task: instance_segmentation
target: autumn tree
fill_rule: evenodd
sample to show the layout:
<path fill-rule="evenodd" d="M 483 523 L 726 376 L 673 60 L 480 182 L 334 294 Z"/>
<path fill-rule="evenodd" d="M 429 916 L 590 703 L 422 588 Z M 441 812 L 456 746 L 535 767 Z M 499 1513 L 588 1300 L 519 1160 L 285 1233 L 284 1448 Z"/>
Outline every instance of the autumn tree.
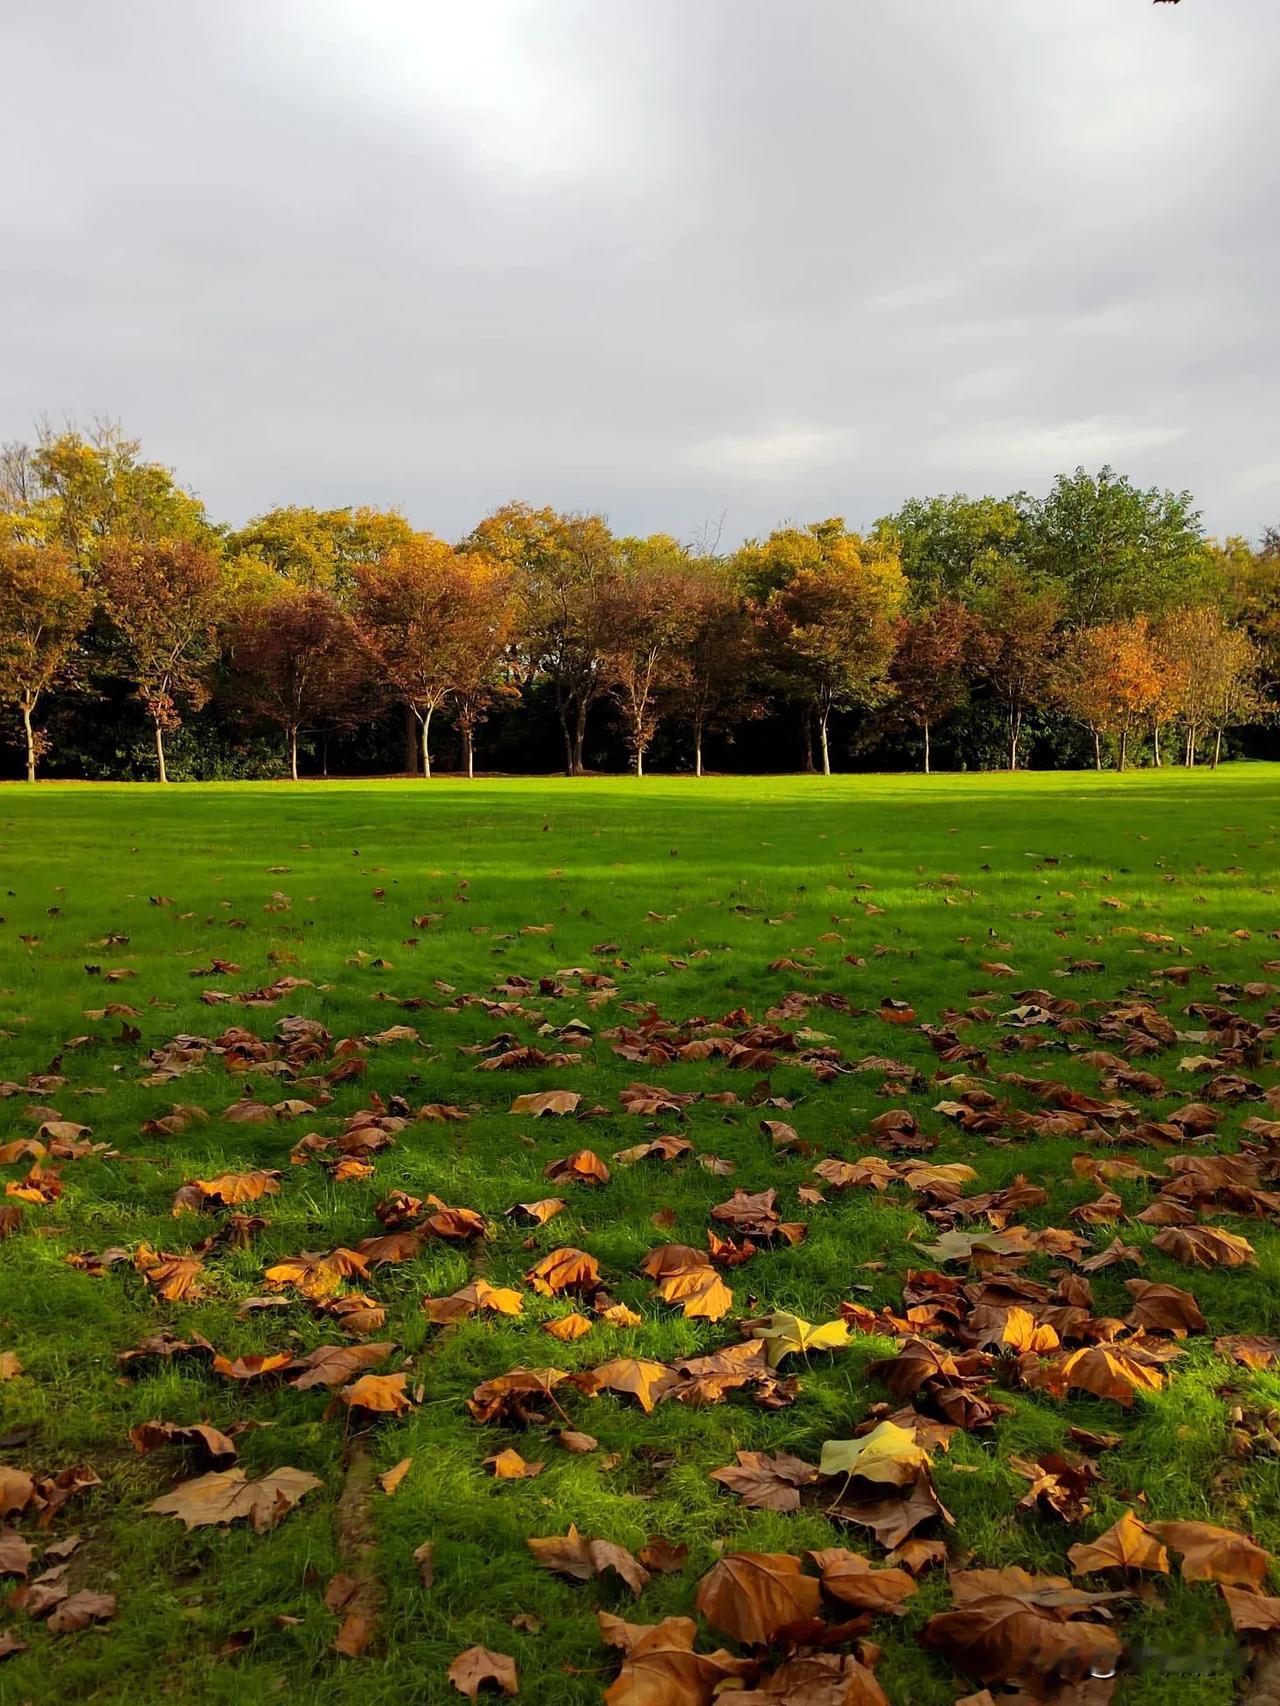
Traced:
<path fill-rule="evenodd" d="M 20 712 L 25 744 L 27 782 L 34 782 L 43 736 L 32 723 L 41 698 L 66 681 L 93 607 L 93 596 L 83 576 L 76 571 L 60 546 L 42 546 L 0 537 L 0 700 L 13 704 Z"/>
<path fill-rule="evenodd" d="M 966 701 L 977 661 L 980 626 L 974 615 L 955 599 L 947 598 L 913 616 L 901 618 L 897 626 L 895 650 L 889 673 L 897 716 L 921 731 L 923 743 L 923 771 L 931 773 L 931 729 Z"/>
<path fill-rule="evenodd" d="M 472 576 L 465 559 L 447 543 L 429 534 L 415 534 L 406 544 L 394 547 L 377 562 L 355 565 L 355 607 L 361 631 L 386 684 L 409 709 L 418 726 L 423 777 L 431 777 L 430 734 L 432 720 L 457 690 L 474 611 Z"/>
<path fill-rule="evenodd" d="M 1183 761 L 1188 768 L 1196 765 L 1200 740 L 1207 732 L 1214 735 L 1213 767 L 1220 761 L 1223 734 L 1227 728 L 1265 714 L 1266 707 L 1258 682 L 1259 651 L 1244 631 L 1229 624 L 1217 606 L 1203 604 L 1181 608 L 1164 617 L 1155 632 L 1160 667 L 1179 687 L 1175 713 L 1184 730 Z"/>
<path fill-rule="evenodd" d="M 242 555 L 262 563 L 281 577 L 300 586 L 333 594 L 345 603 L 353 596 L 357 567 L 379 561 L 394 549 L 410 545 L 415 531 L 400 513 L 363 507 L 322 511 L 308 506 L 284 506 L 270 510 L 227 536 L 227 555 Z"/>
<path fill-rule="evenodd" d="M 568 515 L 511 503 L 483 520 L 461 545 L 463 551 L 480 550 L 515 568 L 520 612 L 520 632 L 528 667 L 551 686 L 564 743 L 566 775 L 583 775 L 585 739 L 590 711 L 610 691 L 609 661 L 615 638 L 612 627 L 619 609 L 614 584 L 618 571 L 617 544 L 602 516 Z"/>
<path fill-rule="evenodd" d="M 770 594 L 764 612 L 765 627 L 776 647 L 777 671 L 785 692 L 813 713 L 817 727 L 823 775 L 830 775 L 829 721 L 832 710 L 876 703 L 884 694 L 894 649 L 895 623 L 906 597 L 906 585 L 896 553 L 883 543 L 843 532 L 825 543 L 819 566 L 802 568 Z"/>
<path fill-rule="evenodd" d="M 1125 770 L 1131 733 L 1159 706 L 1162 693 L 1161 668 L 1147 618 L 1139 618 L 1077 630 L 1066 637 L 1054 667 L 1054 696 L 1067 714 L 1091 730 L 1096 768 L 1102 769 L 1102 739 L 1109 735 L 1118 741 L 1118 770 Z"/>
<path fill-rule="evenodd" d="M 301 733 L 321 725 L 340 726 L 357 720 L 367 703 L 368 661 L 353 622 L 330 592 L 284 582 L 242 598 L 226 627 L 225 642 L 234 696 L 252 712 L 279 727 L 284 735 L 291 779 L 298 780 L 298 744 Z"/>
<path fill-rule="evenodd" d="M 131 681 L 153 724 L 158 780 L 168 782 L 164 735 L 181 725 L 180 706 L 198 710 L 209 698 L 207 673 L 216 653 L 216 622 L 225 588 L 219 555 L 209 546 L 189 539 L 162 538 L 152 541 L 112 541 L 103 550 L 99 567 L 104 603 L 113 628 L 120 671 Z"/>
<path fill-rule="evenodd" d="M 692 630 L 689 556 L 671 536 L 659 535 L 644 539 L 625 539 L 618 542 L 618 572 L 610 578 L 604 595 L 608 603 L 605 626 L 610 639 L 606 662 L 609 692 L 622 718 L 636 776 L 643 776 L 645 755 L 656 731 L 662 698 L 669 700 L 683 676 L 685 645 Z"/>
<path fill-rule="evenodd" d="M 726 565 L 712 562 L 694 565 L 687 593 L 689 619 L 678 667 L 673 673 L 669 695 L 674 712 L 686 722 L 692 735 L 695 775 L 703 776 L 704 737 L 710 732 L 731 730 L 736 723 L 762 715 L 766 701 L 759 681 L 762 665 L 757 621 Z"/>
<path fill-rule="evenodd" d="M 495 704 L 518 700 L 521 667 L 514 653 L 518 614 L 511 571 L 502 563 L 477 551 L 459 555 L 461 597 L 453 645 L 451 706 L 462 740 L 462 765 L 467 778 L 474 779 L 475 734 Z"/>
<path fill-rule="evenodd" d="M 34 445 L 12 444 L 6 447 L 1 487 L 11 528 L 26 541 L 59 545 L 74 566 L 92 579 L 109 547 L 128 540 L 137 544 L 181 539 L 211 546 L 214 535 L 199 499 L 178 485 L 171 470 L 142 457 L 140 444 L 114 422 L 100 422 L 86 433 L 72 427 L 59 432 L 43 426 Z"/>
<path fill-rule="evenodd" d="M 1054 651 L 1059 607 L 1054 592 L 1028 579 L 1014 565 L 1006 565 L 994 573 L 977 598 L 976 611 L 981 623 L 976 650 L 979 672 L 1002 711 L 1006 729 L 1008 769 L 1017 770 L 1023 723 L 1028 710 L 1046 700 L 1051 694 L 1051 663 Z"/>

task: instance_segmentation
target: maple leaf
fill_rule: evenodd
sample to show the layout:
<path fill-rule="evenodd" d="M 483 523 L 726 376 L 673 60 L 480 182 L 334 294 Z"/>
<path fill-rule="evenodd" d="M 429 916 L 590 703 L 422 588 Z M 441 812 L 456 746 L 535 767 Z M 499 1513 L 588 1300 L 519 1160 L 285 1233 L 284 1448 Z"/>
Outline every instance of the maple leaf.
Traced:
<path fill-rule="evenodd" d="M 542 1472 L 544 1464 L 540 1462 L 535 1463 L 527 1461 L 511 1448 L 507 1448 L 484 1459 L 485 1466 L 489 1468 L 496 1479 L 532 1479 Z"/>
<path fill-rule="evenodd" d="M 467 1401 L 468 1410 L 478 1422 L 489 1423 L 498 1418 L 523 1422 L 543 1418 L 533 1407 L 536 1402 L 545 1399 L 555 1402 L 551 1397 L 553 1389 L 568 1378 L 565 1371 L 552 1368 L 537 1369 L 512 1369 L 505 1374 L 480 1383 Z"/>
<path fill-rule="evenodd" d="M 1193 1295 L 1175 1286 L 1132 1278 L 1124 1283 L 1135 1302 L 1126 1320 L 1134 1328 L 1154 1332 L 1166 1332 L 1180 1338 L 1191 1332 L 1206 1331 L 1207 1324 Z"/>
<path fill-rule="evenodd" d="M 910 1573 L 902 1569 L 874 1567 L 864 1556 L 844 1548 L 830 1548 L 810 1551 L 807 1555 L 821 1573 L 821 1587 L 827 1595 L 858 1611 L 901 1615 L 906 1602 L 917 1591 L 917 1583 Z"/>
<path fill-rule="evenodd" d="M 592 1321 L 575 1311 L 543 1323 L 543 1331 L 561 1342 L 570 1342 L 586 1335 L 592 1331 Z"/>
<path fill-rule="evenodd" d="M 279 1195 L 281 1172 L 260 1170 L 241 1174 L 223 1174 L 209 1180 L 198 1179 L 192 1182 L 194 1187 L 203 1197 L 220 1202 L 227 1206 L 237 1206 L 246 1202 L 258 1200 L 267 1195 Z"/>
<path fill-rule="evenodd" d="M 584 1148 L 566 1157 L 552 1161 L 544 1168 L 544 1177 L 553 1182 L 567 1182 L 593 1186 L 607 1184 L 610 1178 L 609 1170 L 604 1162 L 589 1149 Z"/>
<path fill-rule="evenodd" d="M 840 1349 L 849 1342 L 849 1327 L 846 1321 L 839 1319 L 816 1326 L 786 1311 L 775 1311 L 770 1315 L 741 1323 L 745 1336 L 765 1342 L 769 1367 L 777 1367 L 787 1355 Z"/>
<path fill-rule="evenodd" d="M 580 1581 L 610 1570 L 638 1596 L 650 1579 L 649 1573 L 628 1550 L 612 1542 L 580 1536 L 575 1524 L 571 1524 L 567 1534 L 560 1537 L 530 1538 L 525 1542 L 536 1561 L 544 1568 Z"/>
<path fill-rule="evenodd" d="M 1132 1511 L 1126 1511 L 1118 1521 L 1093 1541 L 1077 1543 L 1067 1551 L 1073 1575 L 1116 1568 L 1131 1569 L 1159 1573 L 1168 1573 L 1168 1552 L 1151 1528 L 1139 1520 Z"/>
<path fill-rule="evenodd" d="M 842 1475 L 903 1487 L 914 1481 L 919 1470 L 928 1465 L 928 1453 L 917 1444 L 914 1432 L 885 1420 L 864 1436 L 848 1440 L 827 1440 L 823 1446 L 818 1472 L 824 1476 Z"/>
<path fill-rule="evenodd" d="M 224 1525 L 244 1518 L 259 1532 L 272 1528 L 309 1492 L 323 1485 L 316 1476 L 293 1468 L 283 1468 L 251 1481 L 241 1468 L 226 1471 L 213 1472 L 185 1482 L 146 1507 L 149 1512 L 176 1516 L 189 1530 L 199 1526 Z"/>
<path fill-rule="evenodd" d="M 338 1398 L 349 1409 L 362 1409 L 372 1412 L 400 1414 L 412 1408 L 413 1400 L 406 1391 L 407 1376 L 402 1372 L 388 1375 L 365 1374 L 339 1391 Z"/>
<path fill-rule="evenodd" d="M 302 1370 L 289 1384 L 300 1391 L 320 1386 L 333 1388 L 350 1381 L 356 1373 L 386 1360 L 397 1349 L 394 1341 L 368 1342 L 357 1345 L 320 1345 L 297 1359 L 295 1365 Z"/>
<path fill-rule="evenodd" d="M 1208 1268 L 1219 1266 L 1234 1268 L 1257 1265 L 1257 1257 L 1252 1247 L 1246 1239 L 1216 1226 L 1168 1226 L 1153 1238 L 1153 1245 L 1184 1265 Z"/>
<path fill-rule="evenodd" d="M 737 1464 L 710 1471 L 710 1478 L 736 1494 L 748 1508 L 773 1510 L 783 1512 L 794 1511 L 800 1508 L 800 1488 L 813 1482 L 820 1473 L 815 1466 L 783 1452 L 772 1455 L 760 1452 L 737 1450 Z"/>
<path fill-rule="evenodd" d="M 439 1299 L 423 1298 L 421 1307 L 431 1320 L 439 1324 L 467 1318 L 478 1309 L 512 1316 L 521 1314 L 524 1308 L 521 1294 L 512 1288 L 494 1287 L 483 1276 L 479 1277 L 448 1297 Z"/>
<path fill-rule="evenodd" d="M 1246 1591 L 1221 1583 L 1220 1590 L 1229 1612 L 1234 1630 L 1239 1633 L 1269 1633 L 1280 1630 L 1280 1599 L 1252 1591 Z"/>
<path fill-rule="evenodd" d="M 518 1675 L 515 1659 L 478 1645 L 465 1650 L 454 1659 L 447 1674 L 449 1681 L 458 1692 L 474 1701 L 484 1685 L 493 1684 L 505 1695 L 516 1695 L 518 1688 Z"/>
<path fill-rule="evenodd" d="M 618 1676 L 605 1692 L 606 1706 L 708 1706 L 719 1684 L 729 1678 L 744 1678 L 753 1675 L 757 1667 L 753 1660 L 736 1658 L 722 1649 L 706 1655 L 692 1650 L 698 1629 L 691 1618 L 669 1617 L 654 1625 L 636 1625 L 603 1611 L 596 1612 L 603 1640 L 623 1650 L 624 1659 Z"/>
<path fill-rule="evenodd" d="M 580 1093 L 564 1090 L 549 1090 L 518 1095 L 513 1101 L 509 1110 L 510 1114 L 528 1114 L 534 1117 L 550 1115 L 569 1115 L 575 1112 L 581 1100 Z"/>
<path fill-rule="evenodd" d="M 1182 1577 L 1189 1581 L 1205 1580 L 1249 1587 L 1260 1587 L 1274 1561 L 1272 1555 L 1247 1537 L 1235 1531 L 1196 1521 L 1147 1522 L 1148 1531 L 1180 1558 Z"/>
<path fill-rule="evenodd" d="M 627 1357 L 613 1360 L 569 1377 L 570 1381 L 587 1396 L 594 1397 L 605 1390 L 634 1397 L 645 1414 L 649 1414 L 677 1379 L 668 1365 L 646 1360 Z"/>
<path fill-rule="evenodd" d="M 699 1582 L 695 1605 L 712 1626 L 744 1645 L 766 1645 L 784 1626 L 816 1616 L 822 1595 L 817 1579 L 803 1574 L 800 1560 L 789 1554 L 764 1554 L 743 1552 L 727 1554 Z"/>
<path fill-rule="evenodd" d="M 703 1318 L 713 1321 L 721 1320 L 733 1308 L 733 1294 L 720 1275 L 709 1263 L 703 1263 L 666 1274 L 659 1283 L 657 1293 L 665 1302 L 681 1304 L 683 1315 L 688 1318 Z"/>
<path fill-rule="evenodd" d="M 593 1291 L 599 1286 L 599 1270 L 595 1258 L 575 1248 L 567 1247 L 550 1252 L 527 1271 L 525 1278 L 535 1291 L 545 1296 L 553 1296 L 566 1290 Z"/>

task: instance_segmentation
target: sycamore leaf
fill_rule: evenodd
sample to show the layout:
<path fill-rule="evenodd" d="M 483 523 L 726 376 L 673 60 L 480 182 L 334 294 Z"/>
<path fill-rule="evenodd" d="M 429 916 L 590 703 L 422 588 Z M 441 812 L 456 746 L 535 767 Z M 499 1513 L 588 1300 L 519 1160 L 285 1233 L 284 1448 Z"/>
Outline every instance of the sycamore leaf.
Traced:
<path fill-rule="evenodd" d="M 1280 1630 L 1280 1599 L 1251 1591 L 1246 1591 L 1221 1583 L 1220 1590 L 1228 1608 L 1234 1630 L 1239 1633 L 1268 1633 Z"/>
<path fill-rule="evenodd" d="M 477 1645 L 462 1652 L 453 1661 L 448 1672 L 448 1679 L 457 1691 L 473 1701 L 477 1699 L 482 1686 L 493 1684 L 505 1695 L 516 1695 L 518 1687 L 518 1675 L 515 1661 L 511 1657 Z"/>
<path fill-rule="evenodd" d="M 1147 1529 L 1180 1558 L 1183 1579 L 1191 1581 L 1205 1580 L 1256 1588 L 1265 1580 L 1273 1559 L 1272 1555 L 1247 1537 L 1235 1531 L 1196 1521 L 1168 1521 L 1147 1523 Z"/>
<path fill-rule="evenodd" d="M 724 1650 L 706 1654 L 693 1651 L 698 1628 L 691 1618 L 669 1617 L 655 1625 L 634 1625 L 601 1610 L 596 1615 L 603 1641 L 622 1649 L 625 1656 L 618 1676 L 604 1693 L 606 1706 L 708 1706 L 718 1685 L 727 1679 L 749 1677 L 757 1669 L 755 1661 L 734 1657 Z"/>
<path fill-rule="evenodd" d="M 561 1248 L 542 1257 L 524 1276 L 534 1290 L 543 1296 L 552 1296 L 567 1290 L 588 1291 L 596 1289 L 599 1284 L 599 1270 L 595 1258 L 575 1248 Z"/>
<path fill-rule="evenodd" d="M 515 1097 L 509 1110 L 510 1114 L 526 1114 L 536 1117 L 551 1115 L 569 1115 L 575 1112 L 581 1100 L 580 1093 L 564 1090 L 546 1091 L 522 1094 Z"/>
<path fill-rule="evenodd" d="M 146 1507 L 151 1512 L 176 1516 L 189 1530 L 199 1526 L 227 1524 L 242 1519 L 248 1519 L 257 1532 L 272 1528 L 309 1492 L 323 1485 L 316 1476 L 293 1468 L 278 1469 L 256 1480 L 248 1480 L 242 1468 L 212 1473 L 185 1482 Z"/>
<path fill-rule="evenodd" d="M 1166 1227 L 1153 1238 L 1154 1247 L 1169 1255 L 1184 1265 L 1208 1268 L 1219 1266 L 1234 1268 L 1257 1265 L 1257 1257 L 1247 1239 L 1217 1227 L 1192 1225 Z"/>
<path fill-rule="evenodd" d="M 1132 1511 L 1126 1511 L 1114 1525 L 1091 1542 L 1082 1542 L 1072 1546 L 1067 1553 L 1073 1574 L 1084 1574 L 1096 1571 L 1118 1568 L 1168 1574 L 1168 1552 L 1152 1529 L 1137 1518 Z"/>
<path fill-rule="evenodd" d="M 695 1606 L 716 1629 L 744 1645 L 765 1645 L 785 1625 L 815 1617 L 822 1597 L 817 1579 L 803 1574 L 800 1560 L 792 1555 L 742 1552 L 726 1555 L 700 1580 Z"/>
<path fill-rule="evenodd" d="M 772 1456 L 767 1453 L 738 1450 L 736 1464 L 711 1471 L 709 1478 L 735 1493 L 748 1508 L 786 1512 L 800 1508 L 800 1487 L 813 1483 L 819 1471 L 812 1465 L 781 1451 Z"/>
<path fill-rule="evenodd" d="M 611 1570 L 638 1596 L 650 1579 L 649 1573 L 628 1550 L 611 1542 L 581 1536 L 575 1525 L 571 1524 L 568 1533 L 562 1537 L 529 1538 L 526 1543 L 535 1560 L 544 1568 L 580 1581 Z"/>
<path fill-rule="evenodd" d="M 667 1365 L 647 1360 L 627 1357 L 616 1359 L 569 1377 L 572 1383 L 588 1396 L 594 1397 L 604 1390 L 634 1397 L 646 1414 L 650 1413 L 669 1387 L 675 1383 L 676 1377 Z"/>
<path fill-rule="evenodd" d="M 764 1341 L 770 1367 L 777 1367 L 787 1355 L 840 1349 L 849 1342 L 849 1324 L 841 1318 L 816 1326 L 788 1312 L 775 1311 L 769 1316 L 741 1323 L 746 1337 Z"/>
<path fill-rule="evenodd" d="M 365 1374 L 349 1385 L 342 1388 L 337 1396 L 348 1409 L 362 1409 L 372 1412 L 399 1414 L 412 1408 L 413 1401 L 406 1391 L 407 1376 L 402 1372 L 389 1375 Z"/>
<path fill-rule="evenodd" d="M 867 1558 L 850 1550 L 838 1547 L 808 1552 L 809 1559 L 821 1571 L 821 1588 L 830 1597 L 858 1611 L 900 1615 L 905 1608 L 905 1601 L 915 1594 L 918 1584 L 910 1573 L 903 1569 L 874 1567 Z"/>
<path fill-rule="evenodd" d="M 928 1464 L 928 1454 L 917 1442 L 913 1431 L 885 1420 L 863 1437 L 847 1440 L 829 1440 L 823 1444 L 819 1472 L 824 1476 L 844 1475 L 903 1487 L 914 1481 L 920 1469 Z"/>

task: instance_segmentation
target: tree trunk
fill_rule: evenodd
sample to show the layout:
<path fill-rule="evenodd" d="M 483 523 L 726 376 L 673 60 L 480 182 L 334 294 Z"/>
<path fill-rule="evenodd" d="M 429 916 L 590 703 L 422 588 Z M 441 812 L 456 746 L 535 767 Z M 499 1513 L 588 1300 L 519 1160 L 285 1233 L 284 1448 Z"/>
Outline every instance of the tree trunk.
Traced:
<path fill-rule="evenodd" d="M 634 769 L 634 773 L 637 778 L 642 778 L 644 774 L 644 751 L 643 747 L 638 746 L 635 748 Z"/>
<path fill-rule="evenodd" d="M 1118 763 L 1118 768 L 1121 773 L 1125 771 L 1127 759 L 1128 726 L 1121 729 Z"/>
<path fill-rule="evenodd" d="M 810 709 L 806 706 L 802 712 L 802 727 L 804 756 L 803 769 L 806 774 L 812 774 L 815 770 L 812 735 L 812 721 Z"/>
<path fill-rule="evenodd" d="M 822 764 L 822 775 L 827 776 L 831 775 L 828 734 L 829 709 L 824 709 L 819 715 L 820 745 Z"/>
<path fill-rule="evenodd" d="M 588 706 L 585 701 L 578 701 L 574 731 L 570 775 L 580 777 L 586 774 L 583 755 L 584 751 Z"/>
<path fill-rule="evenodd" d="M 1160 723 L 1153 717 L 1152 722 L 1153 757 L 1154 767 L 1158 768 L 1162 767 L 1162 760 L 1160 740 Z"/>
<path fill-rule="evenodd" d="M 463 758 L 465 774 L 469 780 L 474 780 L 474 742 L 472 730 L 468 723 L 462 725 Z"/>
<path fill-rule="evenodd" d="M 1095 759 L 1095 769 L 1100 772 L 1103 767 L 1099 732 L 1096 730 L 1092 731 Z"/>
<path fill-rule="evenodd" d="M 411 706 L 406 702 L 404 706 L 404 769 L 409 776 L 417 775 L 419 771 L 418 750 L 418 734 L 415 724 L 415 714 Z"/>
<path fill-rule="evenodd" d="M 1020 713 L 1011 713 L 1008 720 L 1009 736 L 1008 755 L 1009 759 L 1008 768 L 1010 772 L 1015 772 L 1018 767 L 1018 750 L 1021 718 Z"/>
<path fill-rule="evenodd" d="M 155 744 L 158 773 L 158 781 L 165 785 L 168 781 L 163 730 L 161 723 L 157 719 L 154 724 Z"/>
<path fill-rule="evenodd" d="M 24 702 L 21 707 L 26 747 L 26 779 L 28 783 L 34 783 L 36 779 L 36 757 L 35 738 L 32 723 L 32 707 Z"/>
<path fill-rule="evenodd" d="M 1220 727 L 1216 733 L 1213 757 L 1210 767 L 1216 770 L 1219 766 L 1221 755 L 1223 736 L 1223 731 Z"/>
<path fill-rule="evenodd" d="M 322 775 L 326 780 L 329 775 L 329 735 L 326 730 L 322 736 L 321 752 L 322 766 Z"/>
<path fill-rule="evenodd" d="M 695 720 L 693 727 L 694 747 L 694 773 L 696 777 L 703 777 L 703 732 L 701 720 Z"/>
<path fill-rule="evenodd" d="M 429 732 L 432 713 L 429 709 L 425 714 L 419 714 L 420 730 L 420 744 L 422 774 L 425 780 L 430 780 L 432 775 L 429 745 Z"/>
<path fill-rule="evenodd" d="M 923 773 L 927 775 L 931 773 L 931 724 L 926 720 L 923 724 Z"/>
<path fill-rule="evenodd" d="M 290 726 L 287 731 L 288 737 L 289 761 L 291 779 L 295 782 L 299 780 L 298 769 L 298 732 L 296 726 Z"/>
<path fill-rule="evenodd" d="M 1197 742 L 1195 724 L 1188 724 L 1184 752 L 1184 767 L 1189 768 L 1194 767 L 1196 762 L 1196 748 Z"/>

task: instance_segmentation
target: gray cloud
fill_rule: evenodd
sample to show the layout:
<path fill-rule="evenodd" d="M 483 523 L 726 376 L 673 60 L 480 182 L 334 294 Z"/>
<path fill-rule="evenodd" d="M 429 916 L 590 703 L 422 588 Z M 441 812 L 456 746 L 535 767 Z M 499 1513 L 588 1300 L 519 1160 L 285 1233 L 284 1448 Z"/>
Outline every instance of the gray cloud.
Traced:
<path fill-rule="evenodd" d="M 0 436 L 20 435 L 36 413 L 117 416 L 232 521 L 279 502 L 392 504 L 448 537 L 509 496 L 606 510 L 621 529 L 689 532 L 724 512 L 726 540 L 830 512 L 864 524 L 914 492 L 1043 488 L 1058 469 L 1110 460 L 1142 481 L 1193 489 L 1213 530 L 1254 532 L 1280 517 L 1280 369 L 1274 325 L 1278 159 L 1271 110 L 1280 18 L 1268 0 L 1082 0 L 1033 6 L 1025 0 L 697 0 L 485 0 L 464 8 L 421 0 L 194 0 L 189 4 L 4 1 L 6 190 L 0 290 L 9 335 L 0 376 Z"/>

